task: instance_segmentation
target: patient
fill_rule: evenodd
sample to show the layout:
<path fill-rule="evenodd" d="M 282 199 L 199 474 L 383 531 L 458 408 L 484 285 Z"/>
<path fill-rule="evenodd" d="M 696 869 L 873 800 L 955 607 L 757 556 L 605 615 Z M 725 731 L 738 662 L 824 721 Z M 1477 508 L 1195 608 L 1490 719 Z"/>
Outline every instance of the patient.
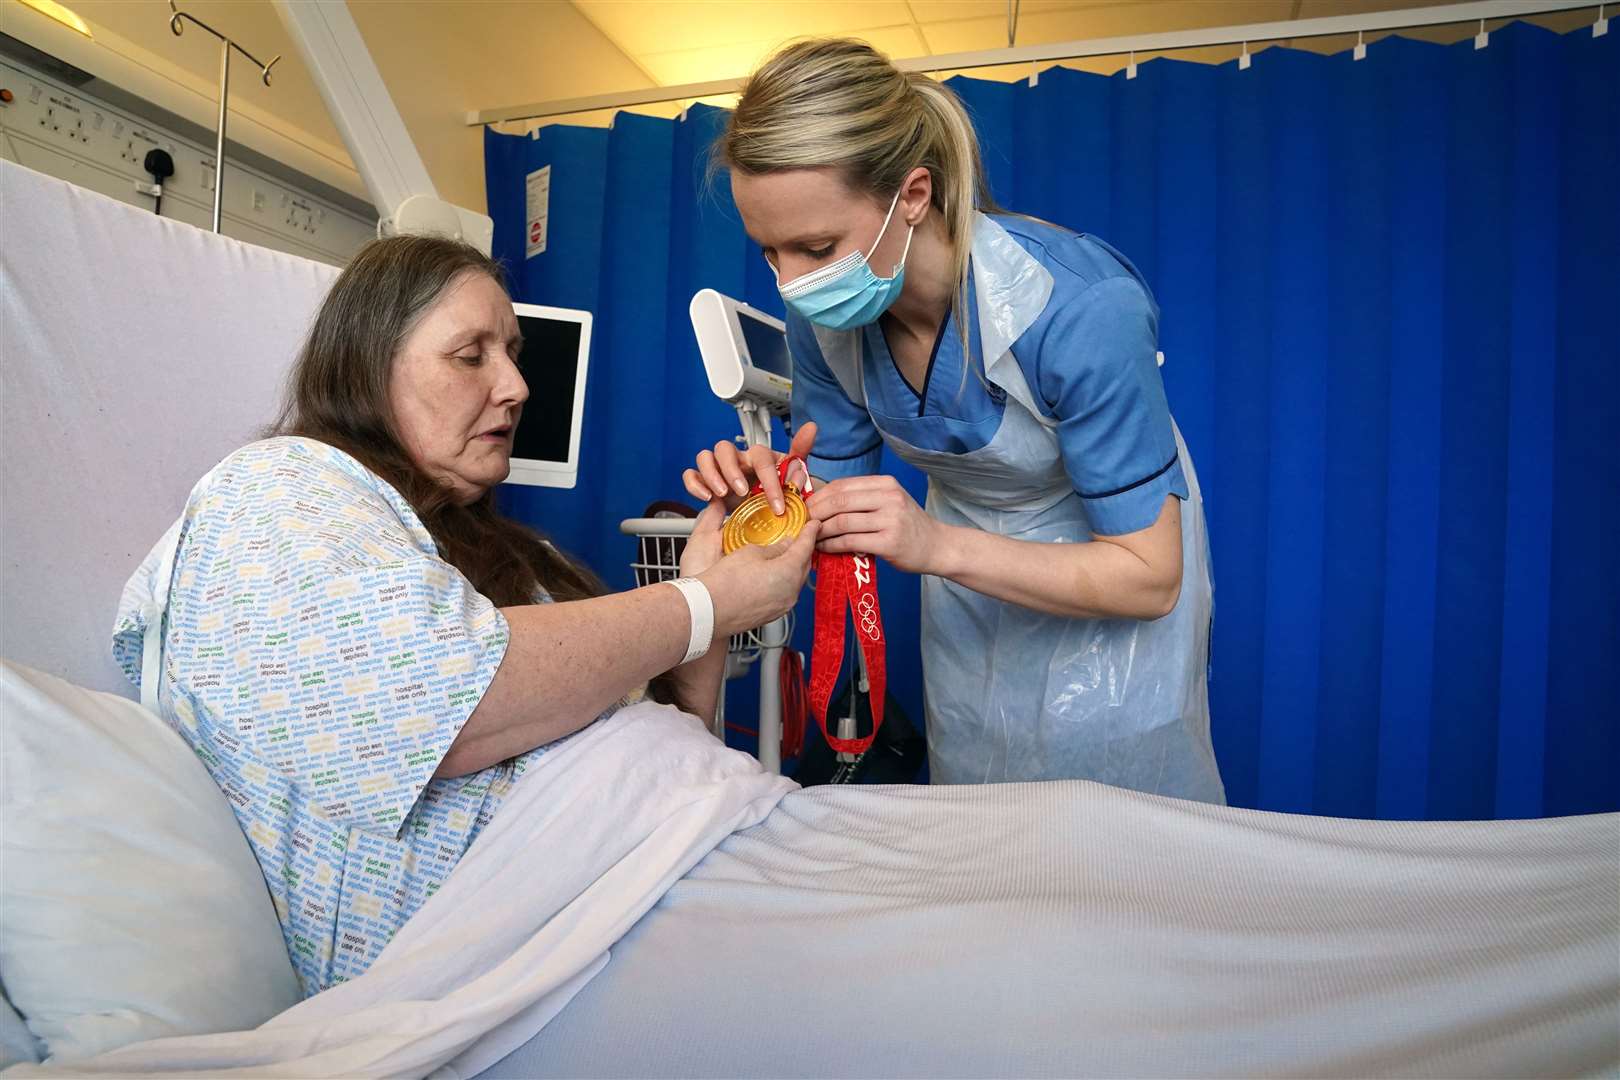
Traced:
<path fill-rule="evenodd" d="M 682 576 L 697 578 L 713 601 L 712 627 L 704 627 L 702 602 L 665 583 L 616 594 L 532 531 L 498 514 L 492 491 L 503 480 L 528 389 L 515 363 L 521 339 L 498 265 L 468 246 L 439 238 L 399 237 L 375 242 L 359 253 L 330 289 L 295 368 L 275 435 L 234 452 L 194 491 L 182 515 L 172 591 L 156 580 L 165 544 L 150 555 L 125 590 L 114 638 L 114 653 L 132 681 L 139 681 L 144 627 L 166 615 L 159 705 L 226 794 L 264 872 L 305 995 L 359 975 L 447 876 L 527 768 L 552 745 L 645 693 L 704 717 L 715 710 L 728 635 L 769 621 L 791 608 L 807 576 L 816 530 L 808 527 L 794 543 L 720 558 L 719 504 L 704 510 L 681 562 Z"/>

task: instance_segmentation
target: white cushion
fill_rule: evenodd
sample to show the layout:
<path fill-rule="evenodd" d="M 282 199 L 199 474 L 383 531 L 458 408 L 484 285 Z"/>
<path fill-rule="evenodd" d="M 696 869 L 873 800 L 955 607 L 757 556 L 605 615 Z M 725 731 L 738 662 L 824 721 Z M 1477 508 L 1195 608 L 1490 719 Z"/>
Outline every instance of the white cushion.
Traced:
<path fill-rule="evenodd" d="M 0 423 L 0 655 L 65 678 L 82 687 L 132 696 L 105 643 L 121 588 L 149 549 L 178 516 L 197 477 L 272 422 L 287 373 L 339 268 L 231 240 L 0 159 Z"/>
<path fill-rule="evenodd" d="M 181 738 L 138 704 L 112 694 L 89 691 L 21 665 L 0 661 L 0 984 L 52 1060 L 73 1060 L 153 1037 L 246 1029 L 257 1026 L 298 1001 L 300 994 L 263 877 L 226 800 Z"/>

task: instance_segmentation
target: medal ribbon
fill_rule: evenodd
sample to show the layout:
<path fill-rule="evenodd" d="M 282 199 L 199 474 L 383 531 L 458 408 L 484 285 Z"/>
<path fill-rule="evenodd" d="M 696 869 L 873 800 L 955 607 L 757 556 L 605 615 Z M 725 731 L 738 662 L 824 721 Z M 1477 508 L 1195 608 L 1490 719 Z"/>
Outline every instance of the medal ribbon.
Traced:
<path fill-rule="evenodd" d="M 875 581 L 875 564 L 870 555 L 816 553 L 817 586 L 809 702 L 827 743 L 835 752 L 865 753 L 871 746 L 882 723 L 886 691 L 886 657 L 881 615 Z M 844 648 L 846 603 L 850 609 L 855 626 L 856 640 L 866 660 L 873 725 L 871 734 L 861 738 L 845 739 L 834 736 L 827 728 L 826 714 L 842 663 Z"/>
<path fill-rule="evenodd" d="M 882 723 L 886 693 L 886 649 L 876 582 L 875 562 L 870 555 L 817 552 L 814 559 L 817 576 L 809 703 L 826 742 L 835 752 L 861 754 L 869 750 Z M 846 604 L 853 618 L 856 640 L 866 661 L 873 726 L 869 736 L 849 739 L 837 737 L 828 729 L 827 712 L 843 661 Z M 801 458 L 787 457 L 779 464 L 779 476 L 784 488 L 792 464 L 796 462 L 805 470 L 804 495 L 807 501 L 813 493 L 807 466 Z"/>

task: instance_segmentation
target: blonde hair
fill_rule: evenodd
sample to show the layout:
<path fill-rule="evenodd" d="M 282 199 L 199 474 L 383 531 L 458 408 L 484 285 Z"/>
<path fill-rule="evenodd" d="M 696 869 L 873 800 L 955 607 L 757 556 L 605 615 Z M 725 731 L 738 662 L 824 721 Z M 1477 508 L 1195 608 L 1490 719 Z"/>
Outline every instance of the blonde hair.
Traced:
<path fill-rule="evenodd" d="M 973 124 L 955 93 L 922 74 L 901 72 L 881 53 L 857 39 L 821 38 L 786 45 L 750 76 L 716 149 L 716 163 L 749 175 L 799 168 L 834 167 L 850 187 L 887 204 L 913 169 L 926 166 L 932 177 L 931 204 L 940 212 L 951 247 L 955 294 L 952 307 L 967 355 L 967 276 L 975 212 L 998 212 L 990 193 Z"/>

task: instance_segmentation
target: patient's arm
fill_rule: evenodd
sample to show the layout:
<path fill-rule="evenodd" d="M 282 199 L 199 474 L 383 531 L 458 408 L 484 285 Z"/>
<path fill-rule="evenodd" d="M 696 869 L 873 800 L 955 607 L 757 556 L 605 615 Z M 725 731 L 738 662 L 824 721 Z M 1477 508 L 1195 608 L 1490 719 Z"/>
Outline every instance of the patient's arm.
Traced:
<path fill-rule="evenodd" d="M 709 725 L 713 721 L 723 681 L 728 640 L 717 637 L 710 650 L 705 656 L 671 671 L 680 705 Z"/>
<path fill-rule="evenodd" d="M 691 628 L 686 601 L 673 585 L 658 584 L 593 599 L 501 609 L 510 627 L 510 642 L 494 678 L 434 774 L 454 776 L 475 772 L 558 739 L 586 726 L 615 702 L 656 675 L 674 668 L 685 654 Z M 721 560 L 698 577 L 708 588 L 715 604 L 715 643 L 710 655 L 676 672 L 681 681 L 711 688 L 687 703 L 695 708 L 704 703 L 712 716 L 720 669 L 702 665 L 723 663 L 724 643 L 731 634 L 771 621 L 792 606 L 805 582 L 818 530 L 809 527 L 791 544 L 749 548 Z"/>
<path fill-rule="evenodd" d="M 726 679 L 726 647 L 730 639 L 716 636 L 708 653 L 669 672 L 679 706 L 708 724 L 714 719 L 714 709 L 721 693 L 721 685 Z M 724 549 L 720 530 L 726 521 L 726 504 L 712 498 L 692 525 L 692 530 L 680 552 L 680 577 L 695 578 L 721 560 Z"/>
<path fill-rule="evenodd" d="M 483 697 L 452 744 L 434 775 L 443 777 L 475 772 L 579 730 L 629 691 L 678 663 L 687 647 L 689 624 L 687 603 L 673 586 L 653 586 L 587 600 L 503 608 L 511 633 L 505 656 Z"/>
<path fill-rule="evenodd" d="M 724 677 L 726 645 L 730 639 L 717 636 L 709 652 L 704 656 L 670 672 L 679 705 L 700 718 L 708 725 L 712 722 Z M 723 551 L 722 530 L 726 507 L 720 500 L 710 500 L 694 523 L 692 531 L 683 545 L 679 568 L 681 577 L 697 577 L 710 569 L 721 559 Z"/>

